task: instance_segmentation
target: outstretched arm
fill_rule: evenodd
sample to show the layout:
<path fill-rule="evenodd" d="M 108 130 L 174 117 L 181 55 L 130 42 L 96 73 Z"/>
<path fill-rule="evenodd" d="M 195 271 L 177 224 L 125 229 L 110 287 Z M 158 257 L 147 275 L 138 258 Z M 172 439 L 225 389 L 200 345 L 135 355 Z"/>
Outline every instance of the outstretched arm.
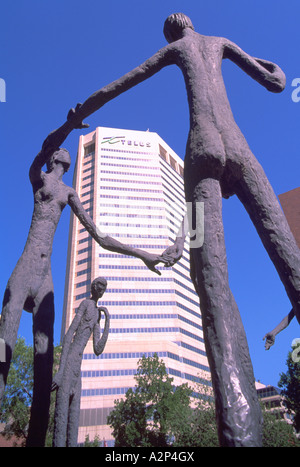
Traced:
<path fill-rule="evenodd" d="M 286 82 L 286 78 L 284 73 L 279 66 L 269 61 L 252 57 L 231 41 L 225 39 L 224 46 L 224 53 L 223 58 L 228 58 L 238 65 L 241 69 L 271 92 L 278 93 L 284 90 Z"/>
<path fill-rule="evenodd" d="M 81 223 L 96 242 L 102 247 L 110 251 L 126 255 L 129 255 L 141 259 L 145 263 L 148 268 L 159 275 L 162 274 L 154 267 L 160 262 L 165 262 L 167 261 L 157 255 L 154 255 L 139 249 L 136 249 L 122 243 L 103 233 L 97 228 L 92 219 L 84 209 L 75 190 L 71 189 L 69 196 L 69 204 L 75 215 L 77 216 Z"/>
<path fill-rule="evenodd" d="M 58 150 L 67 137 L 73 129 L 78 128 L 85 128 L 89 125 L 83 124 L 81 122 L 73 123 L 67 121 L 61 126 L 57 129 L 51 132 L 47 137 L 43 143 L 41 150 L 35 158 L 30 168 L 29 175 L 31 183 L 37 182 L 40 178 L 42 169 L 54 152 Z"/>
<path fill-rule="evenodd" d="M 173 57 L 172 51 L 173 49 L 172 45 L 167 45 L 142 64 L 113 82 L 110 84 L 105 86 L 93 94 L 82 104 L 77 105 L 76 109 L 71 109 L 68 116 L 68 120 L 71 122 L 81 122 L 90 115 L 114 98 L 154 75 L 164 67 L 175 63 Z"/>
<path fill-rule="evenodd" d="M 270 332 L 268 333 L 264 336 L 263 340 L 266 340 L 265 347 L 266 350 L 270 350 L 269 349 L 275 342 L 275 338 L 277 334 L 283 330 L 288 326 L 295 315 L 293 308 L 288 315 Z"/>

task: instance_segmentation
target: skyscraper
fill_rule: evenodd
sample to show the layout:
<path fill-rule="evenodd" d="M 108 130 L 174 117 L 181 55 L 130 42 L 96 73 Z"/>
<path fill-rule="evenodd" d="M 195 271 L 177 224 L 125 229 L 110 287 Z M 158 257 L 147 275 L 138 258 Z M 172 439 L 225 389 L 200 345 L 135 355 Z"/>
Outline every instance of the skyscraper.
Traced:
<path fill-rule="evenodd" d="M 106 419 L 114 404 L 114 400 L 125 396 L 127 389 L 135 385 L 134 377 L 138 361 L 143 355 L 151 356 L 155 353 L 164 360 L 168 372 L 174 379 L 174 385 L 205 379 L 209 380 L 209 370 L 204 345 L 199 304 L 199 300 L 189 276 L 189 255 L 187 242 L 182 259 L 171 269 L 158 265 L 161 276 L 149 271 L 142 261 L 135 258 L 108 252 L 91 239 L 76 217 L 71 213 L 62 334 L 67 330 L 81 301 L 89 295 L 90 285 L 94 277 L 101 276 L 107 278 L 108 286 L 100 304 L 108 308 L 111 318 L 109 338 L 103 354 L 98 357 L 94 356 L 92 340 L 88 343 L 83 356 L 81 410 L 78 442 L 82 443 L 88 434 L 91 441 L 97 435 L 109 445 L 113 442 L 110 428 L 106 424 Z M 99 127 L 96 130 L 80 138 L 73 184 L 85 208 L 101 231 L 127 244 L 157 254 L 162 253 L 166 247 L 172 244 L 179 230 L 185 210 L 183 175 L 183 161 L 156 133 Z"/>

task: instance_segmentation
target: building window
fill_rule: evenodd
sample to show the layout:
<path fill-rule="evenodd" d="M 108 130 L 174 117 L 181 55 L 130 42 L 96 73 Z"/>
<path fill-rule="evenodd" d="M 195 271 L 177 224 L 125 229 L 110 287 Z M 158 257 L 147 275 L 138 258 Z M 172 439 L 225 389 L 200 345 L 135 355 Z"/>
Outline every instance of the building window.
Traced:
<path fill-rule="evenodd" d="M 169 158 L 170 156 L 170 163 L 171 167 L 175 170 L 177 170 L 177 166 L 176 168 L 177 165 L 175 160 L 170 154 Z"/>
<path fill-rule="evenodd" d="M 84 147 L 84 156 L 88 156 L 87 155 L 95 152 L 95 143 L 91 143 L 93 144 L 90 144 Z"/>
<path fill-rule="evenodd" d="M 167 161 L 167 152 L 159 143 L 159 153 L 162 158 L 166 161 Z"/>

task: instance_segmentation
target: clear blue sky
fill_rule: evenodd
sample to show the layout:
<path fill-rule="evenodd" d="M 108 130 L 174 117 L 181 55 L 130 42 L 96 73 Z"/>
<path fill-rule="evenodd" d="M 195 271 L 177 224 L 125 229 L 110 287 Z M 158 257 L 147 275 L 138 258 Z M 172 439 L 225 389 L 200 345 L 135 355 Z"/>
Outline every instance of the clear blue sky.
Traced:
<path fill-rule="evenodd" d="M 0 78 L 4 79 L 7 87 L 6 102 L 0 104 L 0 146 L 2 165 L 0 177 L 2 227 L 0 237 L 0 292 L 2 296 L 8 279 L 24 247 L 31 219 L 33 201 L 28 172 L 31 163 L 47 134 L 64 122 L 69 108 L 86 99 L 91 93 L 135 67 L 166 44 L 162 30 L 164 21 L 169 14 L 180 11 L 190 16 L 197 31 L 203 34 L 227 37 L 253 56 L 277 62 L 286 73 L 287 83 L 285 91 L 280 94 L 272 94 L 252 80 L 231 62 L 224 62 L 223 69 L 228 94 L 234 115 L 252 150 L 263 166 L 277 195 L 299 186 L 300 160 L 300 131 L 299 127 L 300 105 L 292 101 L 292 80 L 300 76 L 299 37 L 300 4 L 298 0 L 206 0 L 152 0 L 148 2 L 136 0 L 102 2 L 98 0 L 17 0 L 4 3 L 1 8 L 0 57 Z M 286 358 L 293 339 L 300 336 L 300 330 L 296 320 L 277 339 L 276 345 L 266 353 L 262 339 L 289 311 L 291 306 L 283 287 L 247 215 L 237 199 L 224 200 L 224 220 L 231 287 L 237 301 L 247 334 L 255 376 L 266 384 L 277 384 L 280 372 L 286 371 Z M 188 109 L 183 79 L 177 67 L 169 67 L 104 107 L 88 119 L 91 130 L 99 126 L 155 131 L 183 158 L 188 129 Z M 70 209 L 66 207 L 55 237 L 52 265 L 56 306 L 55 343 L 59 343 L 64 286 Z M 24 312 L 19 333 L 32 343 L 31 316 Z M 74 169 L 79 131 L 71 134 L 63 145 L 71 152 Z M 64 178 L 65 183 L 72 184 L 72 169 Z"/>

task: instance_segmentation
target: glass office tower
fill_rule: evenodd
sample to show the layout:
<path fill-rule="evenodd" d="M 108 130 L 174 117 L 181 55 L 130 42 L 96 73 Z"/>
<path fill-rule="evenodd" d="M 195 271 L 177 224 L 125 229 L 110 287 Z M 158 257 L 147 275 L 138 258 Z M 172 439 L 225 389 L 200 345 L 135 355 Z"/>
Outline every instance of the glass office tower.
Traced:
<path fill-rule="evenodd" d="M 82 364 L 82 390 L 79 435 L 78 443 L 82 443 L 87 435 L 91 441 L 96 435 L 108 445 L 113 445 L 111 430 L 106 424 L 107 416 L 114 405 L 114 400 L 124 397 L 127 389 L 135 385 L 134 377 L 138 361 L 143 355 L 152 356 L 155 352 L 164 361 L 168 372 L 174 379 L 174 385 L 205 379 L 209 380 L 209 369 L 204 346 L 199 301 L 189 276 L 189 263 L 188 238 L 182 259 L 173 268 L 164 268 L 162 264 L 158 268 L 161 272 L 161 276 L 149 271 L 140 259 L 113 253 L 103 249 L 91 238 L 75 216 L 71 213 L 62 334 L 67 330 L 81 301 L 89 295 L 91 281 L 96 277 L 104 276 L 109 284 L 100 304 L 107 307 L 111 317 L 109 338 L 103 354 L 96 358 L 91 339 L 84 352 Z M 172 244 L 179 230 L 185 210 L 183 175 L 183 161 L 156 133 L 99 127 L 94 131 L 80 138 L 73 184 L 83 205 L 101 231 L 128 245 L 159 254 Z"/>

